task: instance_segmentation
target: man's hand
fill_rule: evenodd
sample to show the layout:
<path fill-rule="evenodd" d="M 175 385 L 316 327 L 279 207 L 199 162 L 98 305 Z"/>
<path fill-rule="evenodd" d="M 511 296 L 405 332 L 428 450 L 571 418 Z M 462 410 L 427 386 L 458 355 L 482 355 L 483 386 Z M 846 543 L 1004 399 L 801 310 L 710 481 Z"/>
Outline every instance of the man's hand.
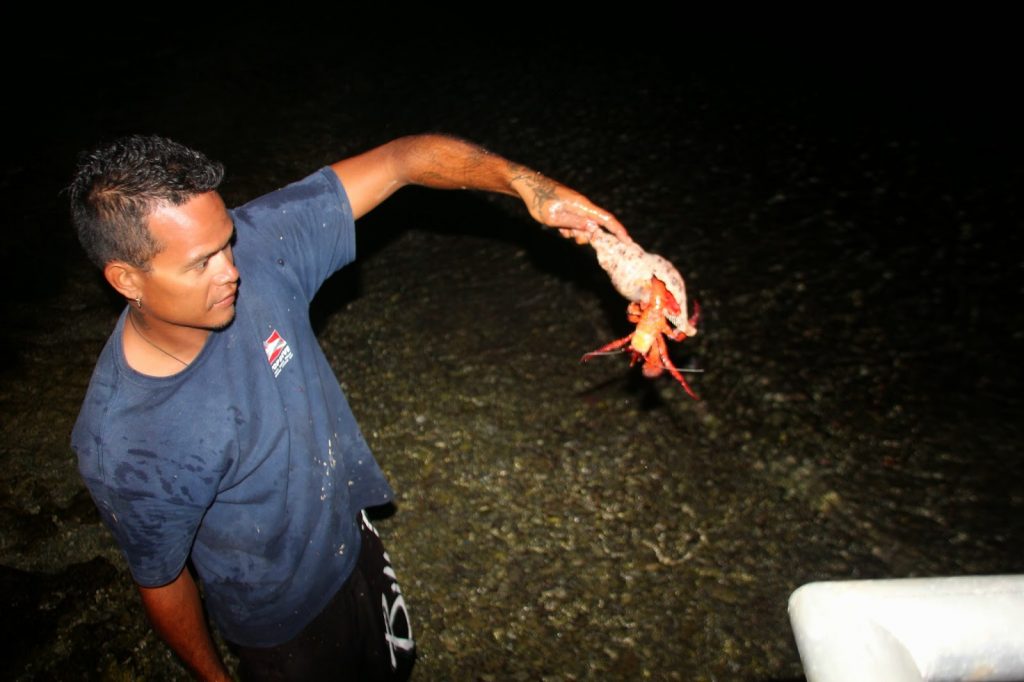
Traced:
<path fill-rule="evenodd" d="M 230 676 L 221 661 L 210 636 L 204 617 L 200 596 L 189 571 L 186 567 L 176 579 L 168 584 L 157 588 L 138 587 L 147 614 L 154 629 L 167 643 L 200 681 L 231 681 Z"/>
<path fill-rule="evenodd" d="M 602 227 L 622 241 L 632 243 L 627 231 L 612 214 L 594 205 L 584 196 L 526 167 L 513 165 L 512 187 L 519 193 L 534 219 L 547 226 L 557 228 L 564 237 L 575 239 L 578 244 L 588 243 L 594 231 Z"/>
<path fill-rule="evenodd" d="M 622 241 L 631 242 L 626 230 L 612 214 L 594 205 L 582 195 L 538 173 L 465 141 L 441 135 L 421 135 L 401 138 L 354 157 L 340 161 L 332 165 L 346 190 L 356 218 L 362 217 L 402 186 L 413 184 L 440 189 L 471 189 L 496 192 L 521 197 L 533 217 L 542 224 L 558 229 L 562 235 L 582 243 L 587 243 L 594 231 L 603 228 Z"/>

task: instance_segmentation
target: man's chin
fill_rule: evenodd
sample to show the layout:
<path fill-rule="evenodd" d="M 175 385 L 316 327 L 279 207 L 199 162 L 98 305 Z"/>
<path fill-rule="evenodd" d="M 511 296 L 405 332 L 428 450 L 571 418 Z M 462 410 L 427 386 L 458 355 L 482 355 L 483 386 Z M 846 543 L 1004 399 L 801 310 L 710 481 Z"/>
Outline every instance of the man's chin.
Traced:
<path fill-rule="evenodd" d="M 226 329 L 231 326 L 235 319 L 235 312 L 233 306 L 232 308 L 230 316 L 227 320 L 222 323 L 209 327 L 213 331 L 222 331 Z"/>

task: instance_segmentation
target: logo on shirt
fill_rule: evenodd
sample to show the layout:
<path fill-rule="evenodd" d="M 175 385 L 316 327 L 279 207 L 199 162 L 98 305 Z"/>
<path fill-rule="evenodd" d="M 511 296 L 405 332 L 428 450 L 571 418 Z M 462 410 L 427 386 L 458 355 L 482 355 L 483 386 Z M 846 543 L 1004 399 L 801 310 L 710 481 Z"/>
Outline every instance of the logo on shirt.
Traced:
<path fill-rule="evenodd" d="M 263 343 L 265 352 L 274 374 L 275 378 L 279 375 L 282 370 L 292 357 L 292 352 L 287 342 L 275 329 L 272 333 Z"/>

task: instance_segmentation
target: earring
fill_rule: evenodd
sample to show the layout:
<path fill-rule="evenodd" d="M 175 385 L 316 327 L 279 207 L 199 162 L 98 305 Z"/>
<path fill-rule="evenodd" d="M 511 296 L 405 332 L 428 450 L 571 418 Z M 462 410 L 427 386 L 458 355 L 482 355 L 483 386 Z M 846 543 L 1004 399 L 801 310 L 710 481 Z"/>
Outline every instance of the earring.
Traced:
<path fill-rule="evenodd" d="M 142 306 L 141 295 L 140 295 L 135 298 L 135 302 L 138 308 L 138 309 L 142 310 Z"/>

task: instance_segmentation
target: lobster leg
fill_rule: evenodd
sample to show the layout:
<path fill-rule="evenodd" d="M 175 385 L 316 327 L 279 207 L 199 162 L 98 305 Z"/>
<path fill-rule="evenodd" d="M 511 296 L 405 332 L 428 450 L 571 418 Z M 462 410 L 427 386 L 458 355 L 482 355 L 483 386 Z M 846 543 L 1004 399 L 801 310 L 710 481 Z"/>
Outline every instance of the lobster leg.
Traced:
<path fill-rule="evenodd" d="M 699 400 L 699 398 L 690 387 L 680 371 L 674 365 L 669 357 L 666 345 L 663 337 L 659 336 L 656 342 L 661 366 L 669 372 L 683 387 L 686 392 L 695 400 Z"/>
<path fill-rule="evenodd" d="M 581 362 L 585 362 L 592 357 L 611 351 L 616 350 L 628 344 L 634 335 L 629 333 L 629 335 L 620 339 L 611 342 L 594 351 L 584 354 L 581 358 Z"/>

